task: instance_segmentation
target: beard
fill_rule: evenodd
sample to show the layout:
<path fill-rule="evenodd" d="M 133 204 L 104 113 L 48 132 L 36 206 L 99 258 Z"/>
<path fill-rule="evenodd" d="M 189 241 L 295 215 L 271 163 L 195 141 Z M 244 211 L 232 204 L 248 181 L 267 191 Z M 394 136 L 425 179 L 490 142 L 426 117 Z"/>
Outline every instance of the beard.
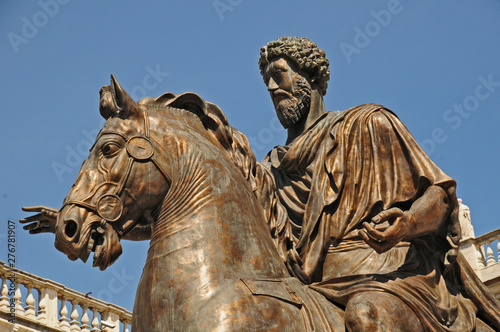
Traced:
<path fill-rule="evenodd" d="M 299 78 L 295 83 L 293 87 L 294 89 L 293 95 L 290 98 L 282 100 L 276 107 L 276 113 L 281 124 L 286 129 L 295 124 L 306 114 L 307 114 L 310 108 L 311 96 L 311 88 L 309 84 L 305 78 Z"/>

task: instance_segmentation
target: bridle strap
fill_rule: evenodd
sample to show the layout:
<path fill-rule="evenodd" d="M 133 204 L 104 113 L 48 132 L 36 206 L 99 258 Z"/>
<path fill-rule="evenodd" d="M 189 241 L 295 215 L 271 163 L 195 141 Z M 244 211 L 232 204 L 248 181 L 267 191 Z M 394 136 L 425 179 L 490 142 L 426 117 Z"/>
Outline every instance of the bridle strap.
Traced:
<path fill-rule="evenodd" d="M 127 165 L 125 175 L 121 177 L 120 181 L 115 193 L 114 194 L 118 196 L 120 196 L 123 191 L 124 188 L 132 169 L 132 166 L 134 162 L 134 158 L 130 157 L 129 156 L 127 163 Z"/>
<path fill-rule="evenodd" d="M 115 134 L 121 136 L 126 142 L 126 149 L 129 155 L 125 173 L 120 179 L 113 194 L 108 193 L 102 194 L 97 200 L 97 206 L 81 201 L 67 201 L 61 208 L 61 210 L 68 205 L 78 206 L 86 209 L 102 217 L 100 227 L 104 229 L 107 222 L 112 223 L 120 218 L 123 211 L 123 203 L 120 197 L 124 189 L 132 169 L 134 162 L 139 161 L 143 162 L 148 161 L 152 162 L 158 170 L 164 177 L 169 185 L 171 180 L 167 173 L 157 161 L 154 157 L 155 147 L 152 142 L 150 136 L 149 120 L 145 111 L 141 109 L 143 113 L 144 125 L 144 136 L 140 135 L 136 135 L 129 137 L 121 133 L 113 131 L 101 131 L 96 139 L 96 143 L 104 134 Z M 101 211 L 100 203 L 103 198 L 113 199 L 115 203 L 119 204 L 120 214 L 114 218 L 111 218 Z M 137 224 L 139 220 L 135 220 L 122 231 L 115 230 L 121 238 L 130 232 Z M 114 209 L 112 213 L 116 211 Z"/>

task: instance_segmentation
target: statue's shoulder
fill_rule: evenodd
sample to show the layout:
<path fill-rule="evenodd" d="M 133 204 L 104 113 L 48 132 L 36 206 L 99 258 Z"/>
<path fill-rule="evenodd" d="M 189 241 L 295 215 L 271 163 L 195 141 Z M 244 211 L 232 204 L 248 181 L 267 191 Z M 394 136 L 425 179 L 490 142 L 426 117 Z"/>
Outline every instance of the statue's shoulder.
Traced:
<path fill-rule="evenodd" d="M 348 135 L 353 130 L 361 130 L 364 132 L 365 128 L 378 128 L 375 132 L 383 134 L 387 131 L 397 130 L 403 132 L 405 129 L 400 120 L 393 111 L 382 105 L 370 103 L 371 104 L 363 104 L 341 111 L 327 112 L 332 114 L 328 116 L 328 123 L 325 127 L 329 128 L 333 135 L 337 135 L 343 133 Z"/>
<path fill-rule="evenodd" d="M 356 106 L 340 112 L 339 116 L 343 121 L 352 122 L 357 120 L 360 121 L 369 121 L 380 122 L 384 123 L 388 121 L 399 121 L 399 120 L 395 113 L 391 110 L 386 107 L 379 104 L 368 103 Z"/>
<path fill-rule="evenodd" d="M 344 113 L 344 116 L 352 116 L 369 115 L 377 112 L 382 110 L 384 111 L 388 111 L 392 113 L 389 109 L 379 104 L 369 103 L 365 104 L 363 104 L 353 107 L 343 111 L 341 112 Z"/>
<path fill-rule="evenodd" d="M 323 120 L 327 122 L 337 121 L 346 118 L 354 117 L 365 116 L 372 114 L 378 111 L 383 110 L 388 111 L 392 113 L 389 109 L 381 105 L 372 103 L 366 103 L 368 104 L 363 104 L 356 106 L 350 108 L 342 111 L 334 110 L 336 111 L 328 111 L 327 114 Z"/>

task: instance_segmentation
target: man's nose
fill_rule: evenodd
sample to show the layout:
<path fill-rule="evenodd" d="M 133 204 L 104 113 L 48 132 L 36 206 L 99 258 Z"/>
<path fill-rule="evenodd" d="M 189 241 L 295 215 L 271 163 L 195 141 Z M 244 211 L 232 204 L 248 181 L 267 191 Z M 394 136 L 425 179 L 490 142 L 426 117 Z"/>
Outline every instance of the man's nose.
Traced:
<path fill-rule="evenodd" d="M 270 78 L 268 82 L 267 87 L 268 91 L 273 91 L 278 89 L 279 87 L 277 83 L 275 82 L 273 78 Z"/>

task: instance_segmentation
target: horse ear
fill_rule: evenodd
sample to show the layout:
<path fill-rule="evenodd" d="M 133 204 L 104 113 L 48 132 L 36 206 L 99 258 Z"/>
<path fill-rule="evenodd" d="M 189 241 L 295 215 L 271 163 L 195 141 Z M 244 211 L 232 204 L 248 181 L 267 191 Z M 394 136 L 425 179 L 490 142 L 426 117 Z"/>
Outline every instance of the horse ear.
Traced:
<path fill-rule="evenodd" d="M 115 76 L 112 73 L 111 78 L 111 90 L 114 103 L 118 111 L 125 111 L 127 112 L 135 108 L 134 106 L 136 105 L 132 98 L 129 95 L 122 87 L 119 83 Z"/>
<path fill-rule="evenodd" d="M 110 85 L 106 85 L 101 88 L 99 92 L 100 96 L 99 108 L 101 116 L 106 120 L 118 111 L 114 103 L 113 97 L 112 96 L 111 87 Z"/>
<path fill-rule="evenodd" d="M 107 120 L 108 118 L 117 113 L 119 113 L 126 117 L 128 117 L 136 108 L 136 104 L 133 100 L 128 94 L 121 86 L 114 75 L 111 75 L 111 85 L 103 86 L 100 91 L 100 103 L 99 107 L 101 115 Z"/>

